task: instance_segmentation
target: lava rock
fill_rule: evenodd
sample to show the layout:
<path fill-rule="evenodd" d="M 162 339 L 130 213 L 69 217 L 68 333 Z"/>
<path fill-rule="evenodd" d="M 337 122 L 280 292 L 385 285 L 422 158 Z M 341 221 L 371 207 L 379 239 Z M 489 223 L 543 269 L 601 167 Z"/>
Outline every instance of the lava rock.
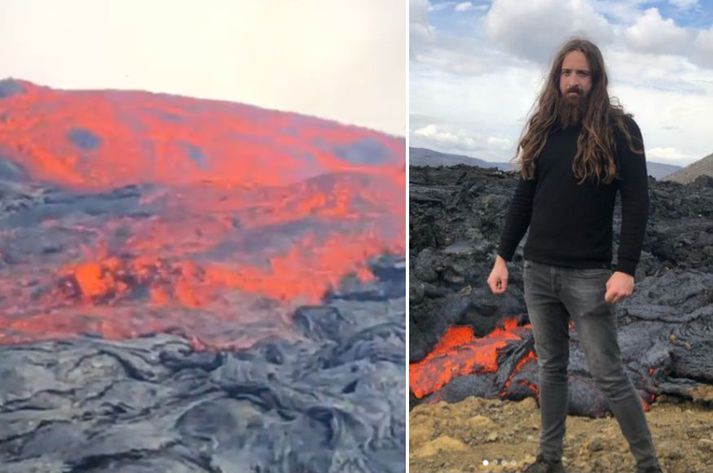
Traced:
<path fill-rule="evenodd" d="M 485 373 L 461 376 L 421 400 L 411 395 L 411 407 L 425 400 L 457 401 L 471 395 L 515 399 L 537 395 L 537 366 L 534 360 L 519 366 L 533 351 L 532 337 L 528 334 L 526 308 L 523 295 L 522 270 L 524 237 L 509 265 L 508 292 L 503 296 L 493 296 L 486 283 L 517 180 L 516 174 L 459 165 L 448 167 L 410 167 L 410 285 L 410 363 L 421 361 L 430 353 L 451 325 L 471 325 L 479 338 L 486 335 L 508 318 L 518 319 L 522 338 L 509 344 L 498 353 L 498 373 Z M 685 186 L 670 182 L 658 182 L 651 177 L 649 183 L 651 203 L 649 220 L 640 263 L 637 269 L 637 285 L 634 295 L 616 305 L 621 350 L 626 371 L 646 403 L 653 401 L 657 395 L 669 395 L 694 400 L 703 387 L 713 384 L 713 250 L 713 190 L 705 179 Z M 570 332 L 570 414 L 598 417 L 608 413 L 606 402 L 592 380 L 576 332 Z M 617 247 L 621 222 L 621 209 L 618 200 L 614 214 L 614 255 Z"/>

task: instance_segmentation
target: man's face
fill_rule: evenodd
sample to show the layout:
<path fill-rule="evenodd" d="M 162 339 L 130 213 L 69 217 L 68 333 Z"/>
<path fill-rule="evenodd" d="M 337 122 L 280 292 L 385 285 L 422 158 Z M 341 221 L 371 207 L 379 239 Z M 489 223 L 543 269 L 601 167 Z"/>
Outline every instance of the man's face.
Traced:
<path fill-rule="evenodd" d="M 568 103 L 572 104 L 579 103 L 587 97 L 591 89 L 592 84 L 591 79 L 591 71 L 585 55 L 579 51 L 571 51 L 565 55 L 562 65 L 560 74 L 559 85 L 562 96 Z"/>

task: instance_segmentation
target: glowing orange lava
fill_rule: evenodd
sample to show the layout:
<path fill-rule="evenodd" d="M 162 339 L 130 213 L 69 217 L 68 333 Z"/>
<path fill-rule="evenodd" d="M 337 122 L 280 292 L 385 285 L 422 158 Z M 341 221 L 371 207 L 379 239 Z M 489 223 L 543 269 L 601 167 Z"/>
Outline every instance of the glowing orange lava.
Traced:
<path fill-rule="evenodd" d="M 410 389 L 417 398 L 421 398 L 440 389 L 454 378 L 479 372 L 495 372 L 497 368 L 497 351 L 512 341 L 522 338 L 512 331 L 518 326 L 515 319 L 506 319 L 502 328 L 497 328 L 487 335 L 480 338 L 475 337 L 471 326 L 458 326 L 450 327 L 436 346 L 424 359 L 409 365 Z"/>
<path fill-rule="evenodd" d="M 52 207 L 27 225 L 39 226 L 49 235 L 70 235 L 61 250 L 18 258 L 9 271 L 0 272 L 0 291 L 11 296 L 0 301 L 0 342 L 11 343 L 90 332 L 114 339 L 180 327 L 209 345 L 246 345 L 257 336 L 284 330 L 289 311 L 301 303 L 317 303 L 329 288 L 336 287 L 347 274 L 369 281 L 368 260 L 385 252 L 403 255 L 405 236 L 405 140 L 373 131 L 295 114 L 265 110 L 247 105 L 135 91 L 63 91 L 12 80 L 21 92 L 0 97 L 0 160 L 13 163 L 22 175 L 18 180 L 37 186 L 58 188 L 70 196 L 79 196 L 99 210 L 86 210 L 71 201 L 65 205 L 78 211 L 52 215 Z M 7 242 L 22 238 L 22 228 L 0 228 L 0 239 Z M 262 298 L 280 302 L 280 306 L 263 311 Z M 124 188 L 128 197 L 114 198 L 112 192 Z M 249 336 L 235 330 L 239 327 L 255 327 Z"/>

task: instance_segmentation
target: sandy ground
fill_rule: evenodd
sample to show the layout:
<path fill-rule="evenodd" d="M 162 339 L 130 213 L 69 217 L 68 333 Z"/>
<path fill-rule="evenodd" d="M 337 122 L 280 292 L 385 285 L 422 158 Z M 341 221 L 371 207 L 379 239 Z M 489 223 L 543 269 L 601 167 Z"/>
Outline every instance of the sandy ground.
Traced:
<path fill-rule="evenodd" d="M 521 472 L 538 452 L 539 412 L 534 399 L 517 402 L 470 398 L 455 404 L 442 403 L 416 406 L 410 413 L 410 473 Z M 691 403 L 677 403 L 672 399 L 661 399 L 650 408 L 647 416 L 661 462 L 665 473 L 713 473 L 713 408 Z M 563 462 L 568 473 L 626 473 L 634 471 L 633 458 L 615 420 L 611 417 L 595 419 L 569 416 L 567 420 L 567 430 Z"/>

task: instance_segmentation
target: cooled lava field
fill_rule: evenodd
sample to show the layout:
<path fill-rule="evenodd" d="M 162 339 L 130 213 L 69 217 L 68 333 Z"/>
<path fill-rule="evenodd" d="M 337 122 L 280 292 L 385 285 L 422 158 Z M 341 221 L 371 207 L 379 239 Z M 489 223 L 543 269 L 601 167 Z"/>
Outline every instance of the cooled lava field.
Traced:
<path fill-rule="evenodd" d="M 523 295 L 522 274 L 522 242 L 508 268 L 510 278 L 506 295 L 493 296 L 486 284 L 508 208 L 516 183 L 516 174 L 461 165 L 441 168 L 410 167 L 410 323 L 410 405 L 439 401 L 456 402 L 471 396 L 517 400 L 538 396 L 536 358 Z M 687 185 L 649 180 L 651 207 L 645 242 L 637 273 L 635 294 L 616 305 L 619 328 L 619 339 L 626 368 L 645 404 L 651 405 L 661 394 L 710 406 L 713 402 L 713 180 L 704 176 Z M 575 330 L 570 332 L 570 414 L 598 417 L 608 414 L 607 403 L 590 378 Z M 617 203 L 614 227 L 617 235 L 620 224 L 620 210 Z"/>

